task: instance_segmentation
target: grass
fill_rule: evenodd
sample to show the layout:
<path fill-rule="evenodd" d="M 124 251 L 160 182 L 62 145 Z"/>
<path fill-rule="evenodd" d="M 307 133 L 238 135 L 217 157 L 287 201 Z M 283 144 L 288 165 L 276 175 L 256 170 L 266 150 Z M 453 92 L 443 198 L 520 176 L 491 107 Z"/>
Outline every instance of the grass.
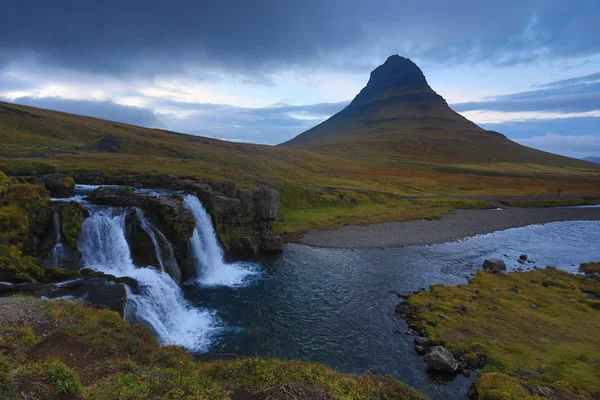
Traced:
<path fill-rule="evenodd" d="M 453 352 L 476 364 L 477 354 L 485 354 L 488 360 L 478 384 L 480 399 L 520 399 L 527 386 L 548 386 L 563 393 L 568 393 L 590 399 L 600 395 L 600 336 L 596 335 L 600 327 L 600 300 L 589 300 L 583 291 L 596 292 L 600 289 L 600 283 L 585 282 L 582 277 L 551 269 L 502 275 L 492 274 L 481 271 L 467 284 L 455 286 L 433 285 L 429 291 L 410 296 L 408 303 L 417 313 L 410 319 L 435 342 L 443 345 Z M 527 380 L 518 378 L 529 371 L 534 371 L 533 377 Z M 458 312 L 461 306 L 466 306 L 466 313 Z M 543 364 L 545 371 L 541 373 Z"/>
<path fill-rule="evenodd" d="M 250 358 L 199 362 L 181 348 L 172 346 L 161 346 L 145 326 L 130 326 L 115 313 L 86 307 L 80 303 L 61 300 L 55 302 L 43 301 L 48 315 L 38 317 L 50 318 L 58 328 L 37 334 L 27 327 L 6 326 L 0 328 L 0 397 L 24 393 L 32 398 L 57 399 L 121 400 L 148 399 L 281 399 L 285 398 L 308 399 L 338 399 L 342 400 L 367 399 L 425 399 L 418 392 L 391 378 L 342 374 L 322 365 L 302 362 L 273 359 Z"/>
<path fill-rule="evenodd" d="M 541 207 L 543 208 L 548 207 L 560 207 L 577 206 L 598 204 L 598 200 L 587 200 L 582 198 L 580 199 L 567 199 L 545 200 L 510 200 L 502 201 L 502 203 L 512 207 L 530 208 Z"/>

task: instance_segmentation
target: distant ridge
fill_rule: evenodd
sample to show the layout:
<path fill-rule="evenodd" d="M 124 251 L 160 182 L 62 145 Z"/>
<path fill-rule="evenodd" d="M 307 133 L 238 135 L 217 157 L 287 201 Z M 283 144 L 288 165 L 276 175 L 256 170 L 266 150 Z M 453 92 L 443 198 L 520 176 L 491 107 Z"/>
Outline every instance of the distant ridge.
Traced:
<path fill-rule="evenodd" d="M 600 164 L 600 157 L 599 157 L 587 156 L 589 157 L 581 158 L 586 161 Z"/>
<path fill-rule="evenodd" d="M 500 133 L 483 129 L 451 109 L 445 100 L 430 87 L 421 69 L 409 59 L 394 54 L 373 71 L 367 84 L 347 107 L 327 120 L 281 145 L 333 154 L 383 158 L 449 164 L 514 163 L 522 163 L 590 168 L 587 162 L 529 148 L 511 141 Z"/>

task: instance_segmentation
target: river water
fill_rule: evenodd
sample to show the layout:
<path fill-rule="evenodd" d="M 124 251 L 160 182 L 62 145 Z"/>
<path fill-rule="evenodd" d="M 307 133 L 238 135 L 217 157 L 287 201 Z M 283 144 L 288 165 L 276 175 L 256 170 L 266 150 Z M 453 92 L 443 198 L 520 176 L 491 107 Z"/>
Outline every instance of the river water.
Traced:
<path fill-rule="evenodd" d="M 407 325 L 393 313 L 399 300 L 392 291 L 407 293 L 436 283 L 453 284 L 465 283 L 487 258 L 500 258 L 505 260 L 509 269 L 555 266 L 576 273 L 580 263 L 600 259 L 600 222 L 588 222 L 559 222 L 513 229 L 439 245 L 367 250 L 352 250 L 317 248 L 295 244 L 287 245 L 282 256 L 257 262 L 258 275 L 250 276 L 245 286 L 227 287 L 184 286 L 184 295 L 199 307 L 215 310 L 223 327 L 214 333 L 209 355 L 229 354 L 294 358 L 323 363 L 345 372 L 389 374 L 421 390 L 434 399 L 464 399 L 473 379 L 460 376 L 449 382 L 428 375 L 423 357 L 416 354 L 413 345 L 414 336 L 406 333 Z M 533 262 L 524 266 L 516 262 L 521 253 L 527 253 Z"/>

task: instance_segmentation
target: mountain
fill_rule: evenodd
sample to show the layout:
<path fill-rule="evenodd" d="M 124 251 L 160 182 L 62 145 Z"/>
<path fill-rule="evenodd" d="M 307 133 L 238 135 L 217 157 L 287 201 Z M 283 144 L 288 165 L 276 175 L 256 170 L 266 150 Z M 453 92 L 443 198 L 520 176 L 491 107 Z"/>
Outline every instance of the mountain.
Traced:
<path fill-rule="evenodd" d="M 529 148 L 511 141 L 501 134 L 483 129 L 451 109 L 445 100 L 430 87 L 423 73 L 417 65 L 409 59 L 394 55 L 371 73 L 368 83 L 347 107 L 327 120 L 281 145 L 339 155 L 348 155 L 449 164 L 514 163 L 540 164 L 556 166 L 591 167 L 585 162 Z"/>
<path fill-rule="evenodd" d="M 596 157 L 591 156 L 583 158 L 582 159 L 589 162 L 596 163 L 600 164 L 600 157 Z"/>

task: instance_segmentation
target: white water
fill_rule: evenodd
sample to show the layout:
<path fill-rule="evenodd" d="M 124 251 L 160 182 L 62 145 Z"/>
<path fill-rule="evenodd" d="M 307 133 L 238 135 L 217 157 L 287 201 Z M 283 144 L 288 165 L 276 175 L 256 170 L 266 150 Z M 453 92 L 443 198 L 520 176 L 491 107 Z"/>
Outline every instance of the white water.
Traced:
<path fill-rule="evenodd" d="M 139 221 L 143 230 L 149 235 L 154 245 L 159 263 L 162 271 L 167 272 L 176 282 L 180 282 L 181 278 L 180 270 L 177 264 L 171 244 L 169 242 L 162 233 L 162 232 L 152 225 L 146 218 L 140 209 L 136 208 L 135 210 Z"/>
<path fill-rule="evenodd" d="M 54 266 L 59 268 L 62 266 L 64 254 L 64 250 L 62 240 L 60 225 L 58 213 L 54 212 L 54 223 L 55 227 L 56 243 L 53 249 L 52 257 Z"/>
<path fill-rule="evenodd" d="M 247 263 L 225 263 L 222 250 L 217 240 L 215 231 L 210 217 L 197 197 L 193 195 L 186 195 L 184 198 L 184 204 L 192 213 L 196 221 L 196 228 L 189 243 L 197 283 L 208 286 L 238 286 L 244 284 L 248 277 L 256 273 Z"/>
<path fill-rule="evenodd" d="M 178 344 L 196 352 L 207 351 L 211 341 L 210 336 L 219 327 L 215 313 L 193 307 L 184 297 L 180 287 L 167 273 L 151 268 L 137 268 L 132 261 L 129 247 L 125 237 L 125 224 L 126 210 L 117 208 L 94 208 L 90 210 L 92 215 L 84 221 L 79 239 L 79 245 L 86 267 L 121 277 L 130 277 L 138 281 L 140 294 L 135 294 L 128 287 L 128 298 L 125 315 L 132 322 L 143 322 L 152 329 L 161 342 L 168 344 Z"/>

